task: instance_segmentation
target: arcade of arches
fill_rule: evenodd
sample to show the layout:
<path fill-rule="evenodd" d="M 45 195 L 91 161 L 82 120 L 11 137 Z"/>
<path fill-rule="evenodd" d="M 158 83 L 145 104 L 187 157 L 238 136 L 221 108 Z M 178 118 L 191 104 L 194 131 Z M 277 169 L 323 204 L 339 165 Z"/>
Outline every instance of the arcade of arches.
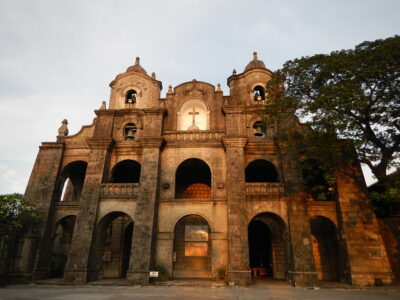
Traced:
<path fill-rule="evenodd" d="M 0 225 L 0 279 L 4 270 L 19 270 L 20 277 L 29 276 L 34 280 L 63 276 L 65 283 L 80 284 L 102 278 L 125 278 L 133 284 L 148 285 L 150 273 L 157 266 L 164 268 L 169 278 L 196 277 L 216 278 L 222 274 L 226 281 L 235 285 L 251 284 L 251 268 L 253 275 L 285 280 L 297 286 L 314 286 L 317 276 L 323 280 L 342 280 L 357 285 L 373 285 L 376 280 L 389 285 L 392 281 L 392 266 L 400 260 L 389 259 L 387 254 L 399 256 L 398 246 L 386 249 L 362 181 L 360 165 L 350 163 L 335 170 L 336 179 L 312 162 L 308 164 L 309 153 L 319 145 L 306 145 L 301 149 L 294 148 L 289 139 L 309 131 L 309 127 L 299 122 L 291 111 L 279 112 L 273 118 L 264 112 L 268 97 L 265 89 L 273 75 L 254 52 L 252 59 L 242 71 L 233 70 L 227 79 L 227 88 L 194 79 L 170 88 L 161 98 L 162 82 L 141 66 L 139 59 L 110 83 L 110 98 L 95 111 L 95 121 L 71 136 L 64 120 L 54 141 L 42 143 L 27 186 L 25 200 L 36 204 L 44 217 L 37 231 L 31 230 L 21 235 L 17 250 L 8 251 L 5 259 Z M 301 163 L 304 159 L 312 170 L 302 173 Z M 398 223 L 393 223 L 388 230 L 398 229 Z M 346 146 L 342 151 L 354 151 Z"/>

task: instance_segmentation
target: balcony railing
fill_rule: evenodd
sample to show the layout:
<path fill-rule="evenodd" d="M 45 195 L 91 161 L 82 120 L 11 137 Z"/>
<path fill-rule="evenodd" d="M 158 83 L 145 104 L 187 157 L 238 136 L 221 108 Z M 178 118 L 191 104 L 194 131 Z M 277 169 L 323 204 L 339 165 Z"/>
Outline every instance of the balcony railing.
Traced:
<path fill-rule="evenodd" d="M 138 193 L 138 188 L 139 184 L 137 183 L 106 183 L 101 185 L 101 194 L 100 192 L 101 197 L 106 198 L 136 198 Z"/>
<path fill-rule="evenodd" d="M 284 191 L 283 187 L 281 183 L 270 183 L 256 182 L 252 182 L 250 183 L 246 183 L 246 194 L 249 195 L 273 195 L 282 194 Z"/>
<path fill-rule="evenodd" d="M 212 141 L 219 140 L 225 135 L 225 131 L 218 131 L 212 130 L 214 131 L 176 131 L 164 132 L 164 137 L 167 142 L 176 141 L 180 142 L 181 141 Z"/>

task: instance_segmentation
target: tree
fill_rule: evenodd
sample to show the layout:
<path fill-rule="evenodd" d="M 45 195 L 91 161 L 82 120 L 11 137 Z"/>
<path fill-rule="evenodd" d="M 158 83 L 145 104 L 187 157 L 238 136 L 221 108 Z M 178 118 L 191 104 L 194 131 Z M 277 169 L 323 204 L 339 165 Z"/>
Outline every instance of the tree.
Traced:
<path fill-rule="evenodd" d="M 41 214 L 34 204 L 27 202 L 22 194 L 15 193 L 13 194 L 0 195 L 0 224 L 10 225 L 17 228 L 22 228 L 23 226 L 27 226 L 36 224 L 41 218 Z"/>
<path fill-rule="evenodd" d="M 275 113 L 289 108 L 294 109 L 297 115 L 314 129 L 318 133 L 334 133 L 339 139 L 349 139 L 353 141 L 360 162 L 368 165 L 380 183 L 384 181 L 389 167 L 399 167 L 400 151 L 400 36 L 394 36 L 387 39 L 361 43 L 351 50 L 335 51 L 329 54 L 319 54 L 309 57 L 304 57 L 286 62 L 283 67 L 275 73 L 267 86 L 267 92 L 272 104 L 267 107 L 267 114 Z"/>

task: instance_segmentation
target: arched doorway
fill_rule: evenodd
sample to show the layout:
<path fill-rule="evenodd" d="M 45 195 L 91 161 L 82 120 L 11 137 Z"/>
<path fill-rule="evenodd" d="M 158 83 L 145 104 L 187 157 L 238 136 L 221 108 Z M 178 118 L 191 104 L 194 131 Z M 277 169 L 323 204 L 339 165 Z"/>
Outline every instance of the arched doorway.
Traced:
<path fill-rule="evenodd" d="M 51 267 L 50 278 L 62 278 L 64 273 L 64 269 L 67 261 L 68 256 L 73 233 L 76 219 L 76 216 L 66 216 L 56 223 L 52 241 L 51 263 Z"/>
<path fill-rule="evenodd" d="M 105 278 L 125 278 L 129 267 L 129 263 L 132 240 L 134 224 L 130 216 L 122 212 L 112 212 L 103 217 L 96 226 L 95 235 L 95 241 L 90 261 L 90 267 L 93 275 L 91 280 L 95 280 Z"/>
<path fill-rule="evenodd" d="M 253 277 L 262 278 L 285 279 L 287 274 L 287 236 L 287 231 L 285 222 L 277 215 L 270 213 L 262 213 L 253 218 L 249 224 L 248 228 L 249 256 L 250 266 Z"/>
<path fill-rule="evenodd" d="M 112 168 L 110 182 L 115 183 L 139 183 L 140 180 L 141 166 L 139 163 L 133 160 L 124 160 L 119 162 Z"/>
<path fill-rule="evenodd" d="M 175 226 L 174 235 L 173 269 L 173 278 L 210 278 L 211 276 L 212 263 L 211 240 L 210 236 L 211 230 L 207 221 L 202 217 L 198 215 L 189 215 L 180 219 Z"/>
<path fill-rule="evenodd" d="M 176 171 L 175 198 L 178 199 L 211 199 L 211 171 L 208 165 L 204 161 L 195 158 L 191 158 L 186 160 L 180 164 Z"/>
<path fill-rule="evenodd" d="M 338 233 L 335 224 L 327 218 L 318 216 L 311 219 L 311 229 L 313 244 L 313 252 L 315 265 L 319 280 L 334 281 L 340 281 L 340 274 L 344 267 L 339 250 Z"/>

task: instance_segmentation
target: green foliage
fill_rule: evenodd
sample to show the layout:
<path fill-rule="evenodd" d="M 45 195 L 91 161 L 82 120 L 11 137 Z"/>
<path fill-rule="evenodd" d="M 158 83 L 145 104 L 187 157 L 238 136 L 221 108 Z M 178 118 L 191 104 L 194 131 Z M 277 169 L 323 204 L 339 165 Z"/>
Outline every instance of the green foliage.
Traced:
<path fill-rule="evenodd" d="M 372 201 L 373 208 L 378 216 L 389 216 L 392 214 L 396 214 L 399 212 L 400 204 L 400 175 L 398 172 L 388 176 L 385 183 L 379 183 L 375 184 L 369 188 L 369 195 Z"/>
<path fill-rule="evenodd" d="M 218 279 L 224 279 L 225 277 L 226 272 L 226 268 L 222 267 L 217 270 L 218 275 Z"/>
<path fill-rule="evenodd" d="M 335 179 L 333 174 L 330 170 L 325 168 L 326 164 L 322 164 L 315 160 L 306 160 L 302 165 L 302 171 L 303 179 L 308 190 L 311 195 L 315 201 L 324 201 L 335 200 Z"/>
<path fill-rule="evenodd" d="M 167 280 L 168 278 L 168 276 L 167 271 L 165 267 L 161 265 L 156 265 L 155 268 L 156 272 L 157 270 L 159 274 L 158 280 L 163 281 Z"/>
<path fill-rule="evenodd" d="M 267 86 L 267 93 L 271 102 L 267 109 L 267 114 L 275 114 L 279 112 L 295 111 L 297 115 L 319 133 L 336 135 L 340 138 L 352 140 L 357 151 L 359 161 L 368 165 L 379 181 L 383 180 L 389 167 L 398 166 L 400 157 L 400 36 L 395 36 L 387 39 L 361 43 L 351 50 L 335 51 L 328 55 L 322 54 L 292 60 L 285 63 L 283 68 L 274 74 Z M 334 143 L 325 146 L 336 146 Z"/>
<path fill-rule="evenodd" d="M 21 228 L 24 226 L 33 225 L 37 223 L 41 218 L 41 212 L 37 209 L 35 204 L 27 202 L 22 194 L 15 193 L 13 194 L 0 195 L 0 224 L 5 224 L 13 226 L 17 228 Z"/>

